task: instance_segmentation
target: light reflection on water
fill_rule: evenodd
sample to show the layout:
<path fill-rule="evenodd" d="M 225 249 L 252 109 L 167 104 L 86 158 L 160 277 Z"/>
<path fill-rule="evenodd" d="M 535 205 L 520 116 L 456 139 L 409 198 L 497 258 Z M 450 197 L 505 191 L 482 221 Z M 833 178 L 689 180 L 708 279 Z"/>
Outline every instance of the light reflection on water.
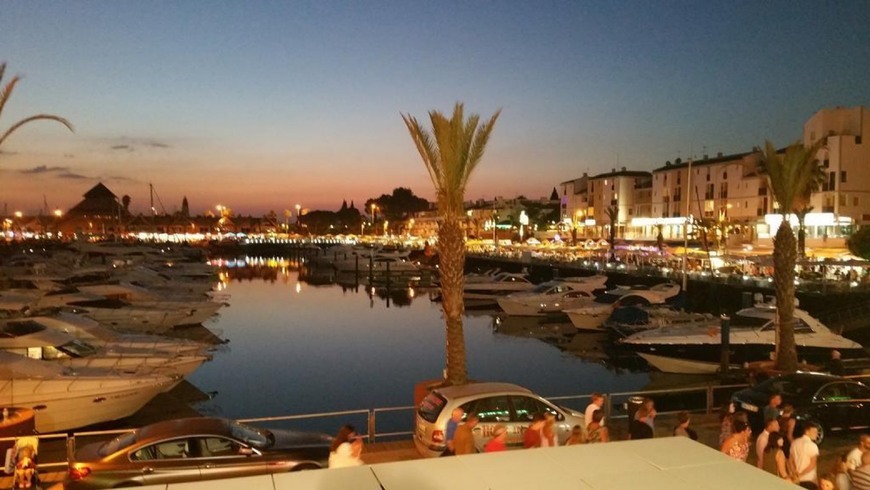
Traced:
<path fill-rule="evenodd" d="M 205 325 L 231 341 L 188 379 L 202 391 L 218 393 L 213 399 L 196 406 L 202 413 L 244 418 L 411 405 L 416 382 L 440 377 L 443 368 L 445 336 L 439 303 L 432 302 L 424 291 L 398 285 L 388 294 L 384 289 L 352 284 L 339 285 L 325 280 L 302 281 L 297 262 L 270 260 L 252 264 L 236 261 L 223 269 L 221 292 L 230 294 L 230 306 L 223 309 L 217 319 Z M 650 381 L 647 373 L 615 372 L 594 359 L 585 360 L 532 337 L 520 328 L 518 336 L 500 332 L 512 330 L 507 323 L 495 333 L 491 315 L 472 312 L 464 319 L 469 375 L 478 380 L 515 382 L 543 395 L 576 395 L 599 391 L 610 392 L 640 390 Z"/>

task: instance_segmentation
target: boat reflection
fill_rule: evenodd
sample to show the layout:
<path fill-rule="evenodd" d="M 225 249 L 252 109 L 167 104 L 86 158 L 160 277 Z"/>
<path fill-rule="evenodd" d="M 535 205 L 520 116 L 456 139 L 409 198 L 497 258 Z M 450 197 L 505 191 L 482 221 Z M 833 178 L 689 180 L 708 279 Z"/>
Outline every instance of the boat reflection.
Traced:
<path fill-rule="evenodd" d="M 567 320 L 557 317 L 523 317 L 503 315 L 489 309 L 488 313 L 492 320 L 492 329 L 495 334 L 537 339 L 554 346 L 564 352 L 575 356 L 585 361 L 600 364 L 615 372 L 649 372 L 649 366 L 632 352 L 616 347 L 606 332 L 580 332 Z M 478 315 L 485 314 L 479 310 L 469 310 L 466 314 Z"/>

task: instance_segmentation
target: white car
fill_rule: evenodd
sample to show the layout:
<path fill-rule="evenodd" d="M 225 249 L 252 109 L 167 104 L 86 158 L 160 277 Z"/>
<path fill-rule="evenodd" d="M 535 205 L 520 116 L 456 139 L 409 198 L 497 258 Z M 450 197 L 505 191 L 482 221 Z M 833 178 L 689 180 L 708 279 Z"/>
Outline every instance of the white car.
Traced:
<path fill-rule="evenodd" d="M 507 448 L 523 448 L 524 434 L 535 414 L 549 412 L 555 415 L 558 440 L 562 445 L 570 434 L 573 426 L 578 425 L 585 428 L 583 414 L 559 406 L 518 385 L 506 383 L 472 383 L 466 385 L 437 388 L 431 391 L 417 408 L 414 441 L 417 450 L 423 457 L 439 457 L 446 448 L 445 433 L 447 423 L 456 407 L 461 407 L 467 414 L 473 412 L 479 415 L 479 422 L 473 430 L 476 448 L 480 451 L 492 435 L 493 428 L 499 423 L 507 428 Z"/>

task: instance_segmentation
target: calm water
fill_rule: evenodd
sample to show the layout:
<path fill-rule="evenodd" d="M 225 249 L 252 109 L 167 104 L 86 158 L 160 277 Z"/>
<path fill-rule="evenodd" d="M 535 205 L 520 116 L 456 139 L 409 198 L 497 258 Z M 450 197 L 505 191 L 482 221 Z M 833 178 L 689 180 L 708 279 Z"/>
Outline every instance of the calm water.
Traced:
<path fill-rule="evenodd" d="M 255 266 L 239 261 L 231 268 L 225 268 L 224 291 L 230 295 L 230 305 L 206 326 L 230 341 L 188 379 L 203 392 L 217 391 L 215 398 L 194 407 L 202 413 L 242 418 L 412 405 L 414 384 L 422 380 L 438 378 L 443 370 L 445 334 L 439 303 L 431 302 L 426 291 L 406 287 L 394 288 L 391 295 L 363 286 L 356 288 L 330 283 L 328 276 L 303 281 L 295 263 Z M 476 380 L 516 382 L 546 396 L 587 394 L 593 391 L 627 391 L 643 389 L 649 382 L 650 374 L 615 370 L 596 358 L 595 337 L 576 336 L 570 348 L 588 342 L 593 355 L 582 357 L 533 337 L 522 322 L 508 322 L 494 332 L 492 315 L 475 311 L 465 319 L 469 375 Z M 546 336 L 565 326 L 553 325 L 538 326 L 530 322 L 535 332 Z"/>

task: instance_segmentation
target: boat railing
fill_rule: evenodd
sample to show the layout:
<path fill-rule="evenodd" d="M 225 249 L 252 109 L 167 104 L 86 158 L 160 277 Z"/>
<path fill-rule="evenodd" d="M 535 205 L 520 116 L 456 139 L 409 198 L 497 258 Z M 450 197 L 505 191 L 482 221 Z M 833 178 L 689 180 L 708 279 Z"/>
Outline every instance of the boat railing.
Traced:
<path fill-rule="evenodd" d="M 377 408 L 238 419 L 242 423 L 282 422 L 304 420 L 341 418 L 342 424 L 352 420 L 361 420 L 359 427 L 366 426 L 366 433 L 362 435 L 370 444 L 384 439 L 393 439 L 413 436 L 414 405 Z M 611 420 L 628 418 L 627 405 L 632 397 L 658 397 L 657 401 L 666 397 L 703 394 L 704 402 L 690 407 L 682 406 L 678 409 L 670 409 L 666 406 L 657 412 L 662 415 L 678 413 L 683 410 L 712 414 L 715 409 L 730 400 L 731 393 L 749 385 L 743 384 L 711 385 L 692 387 L 603 393 L 605 400 L 605 417 Z M 82 440 L 102 440 L 135 430 L 131 429 L 122 429 L 46 434 L 37 435 L 40 442 L 38 467 L 42 470 L 59 470 L 68 466 L 69 462 L 73 461 L 77 443 Z M 577 411 L 583 411 L 592 394 L 544 397 L 548 400 L 557 402 Z M 11 445 L 17 437 L 1 437 L 0 446 Z M 378 429 L 385 426 L 393 427 L 410 426 L 411 430 Z M 854 379 L 870 379 L 870 374 L 845 376 Z M 47 443 L 56 441 L 58 447 L 53 449 Z M 404 418 L 404 425 L 400 420 Z"/>

